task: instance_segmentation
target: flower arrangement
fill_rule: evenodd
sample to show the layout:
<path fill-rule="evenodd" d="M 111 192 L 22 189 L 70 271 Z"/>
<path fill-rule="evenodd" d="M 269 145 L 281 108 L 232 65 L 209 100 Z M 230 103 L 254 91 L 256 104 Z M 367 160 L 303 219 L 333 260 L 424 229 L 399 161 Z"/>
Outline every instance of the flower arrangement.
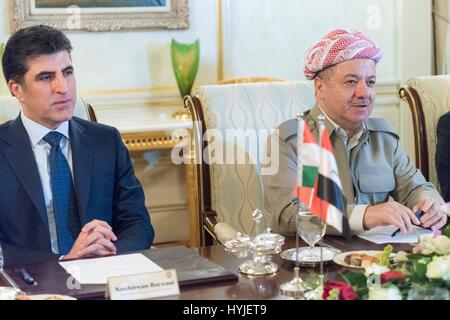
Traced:
<path fill-rule="evenodd" d="M 338 276 L 336 280 L 324 282 L 322 299 L 331 300 L 354 300 L 358 299 L 381 300 L 424 299 L 449 299 L 450 281 L 450 226 L 447 226 L 442 235 L 425 235 L 421 237 L 419 242 L 409 254 L 403 251 L 393 254 L 393 247 L 389 245 L 385 247 L 381 256 L 380 263 L 374 263 L 367 267 L 364 272 L 347 272 Z"/>

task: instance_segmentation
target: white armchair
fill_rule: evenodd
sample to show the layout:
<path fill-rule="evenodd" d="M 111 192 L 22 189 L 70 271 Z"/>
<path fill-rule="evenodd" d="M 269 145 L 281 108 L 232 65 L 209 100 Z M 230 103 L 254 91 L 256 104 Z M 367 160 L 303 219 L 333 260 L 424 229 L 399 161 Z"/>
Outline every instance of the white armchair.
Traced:
<path fill-rule="evenodd" d="M 428 76 L 414 77 L 408 80 L 404 86 L 399 90 L 400 97 L 407 101 L 412 113 L 414 135 L 415 153 L 416 167 L 420 169 L 426 179 L 432 183 L 440 192 L 440 188 L 437 176 L 435 162 L 435 156 L 437 140 L 437 136 L 436 127 L 439 119 L 442 115 L 450 110 L 450 75 L 443 75 L 441 76 Z"/>
<path fill-rule="evenodd" d="M 264 209 L 262 180 L 260 175 L 262 170 L 267 169 L 270 163 L 264 164 L 264 152 L 267 139 L 272 130 L 286 120 L 295 117 L 297 113 L 305 111 L 314 104 L 314 91 L 310 82 L 259 82 L 255 83 L 240 83 L 220 85 L 207 85 L 199 87 L 192 96 L 185 97 L 185 105 L 192 113 L 194 124 L 194 142 L 197 160 L 197 174 L 198 190 L 200 238 L 202 245 L 210 244 L 215 240 L 223 242 L 234 236 L 237 231 L 251 235 L 255 233 L 251 215 L 254 209 Z M 200 160 L 209 160 L 210 164 Z M 245 164 L 240 163 L 244 158 Z"/>

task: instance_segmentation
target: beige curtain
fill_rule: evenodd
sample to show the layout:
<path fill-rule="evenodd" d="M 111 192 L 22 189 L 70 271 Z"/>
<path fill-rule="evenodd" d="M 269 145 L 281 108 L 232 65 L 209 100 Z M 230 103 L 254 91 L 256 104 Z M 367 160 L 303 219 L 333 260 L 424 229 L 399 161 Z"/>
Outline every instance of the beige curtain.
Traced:
<path fill-rule="evenodd" d="M 439 75 L 440 74 L 450 74 L 450 24 L 449 20 L 450 14 L 450 0 L 434 0 L 433 3 L 434 32 L 435 48 L 434 56 L 435 62 L 435 73 Z"/>

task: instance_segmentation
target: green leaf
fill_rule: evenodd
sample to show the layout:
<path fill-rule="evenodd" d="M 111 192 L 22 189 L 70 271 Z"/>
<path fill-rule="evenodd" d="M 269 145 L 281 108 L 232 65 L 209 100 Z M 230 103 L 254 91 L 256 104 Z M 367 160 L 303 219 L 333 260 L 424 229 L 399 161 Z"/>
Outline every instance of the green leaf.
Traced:
<path fill-rule="evenodd" d="M 330 293 L 329 294 L 326 300 L 339 300 L 339 298 L 340 290 L 338 288 L 334 288 L 328 292 Z"/>
<path fill-rule="evenodd" d="M 312 269 L 308 269 L 307 272 L 309 277 L 306 280 L 305 278 L 303 279 L 305 288 L 309 290 L 312 289 L 316 289 L 320 284 L 320 277 L 318 273 L 314 270 Z M 326 282 L 326 278 L 325 276 L 324 282 Z"/>
<path fill-rule="evenodd" d="M 419 261 L 413 263 L 413 271 L 411 275 L 410 274 L 410 279 L 412 283 L 417 283 L 422 284 L 427 282 L 428 278 L 426 277 L 427 263 L 423 263 L 423 261 L 421 260 L 417 260 Z"/>
<path fill-rule="evenodd" d="M 390 265 L 390 256 L 393 251 L 393 246 L 391 245 L 387 245 L 386 247 L 385 245 L 383 252 L 381 253 L 380 260 L 380 264 L 383 266 L 389 267 Z"/>
<path fill-rule="evenodd" d="M 310 277 L 315 279 L 319 279 L 319 275 L 316 271 L 312 269 L 308 269 L 307 272 Z"/>
<path fill-rule="evenodd" d="M 354 287 L 360 288 L 361 287 L 366 287 L 367 285 L 367 278 L 363 273 L 359 272 L 349 272 L 344 274 L 338 275 L 337 279 L 339 280 L 339 279 L 345 282 L 350 284 Z"/>
<path fill-rule="evenodd" d="M 412 253 L 408 255 L 408 259 L 411 260 L 416 260 L 416 261 L 421 259 L 425 257 L 428 257 L 422 254 L 418 254 Z"/>
<path fill-rule="evenodd" d="M 339 274 L 335 279 L 343 281 L 351 285 L 354 291 L 356 292 L 358 299 L 366 299 L 363 297 L 367 297 L 368 293 L 367 283 L 367 279 L 365 275 L 361 272 L 355 272 L 351 271 L 344 274 Z"/>
<path fill-rule="evenodd" d="M 448 237 L 450 237 L 450 225 L 448 225 L 442 229 L 442 235 L 444 235 Z"/>

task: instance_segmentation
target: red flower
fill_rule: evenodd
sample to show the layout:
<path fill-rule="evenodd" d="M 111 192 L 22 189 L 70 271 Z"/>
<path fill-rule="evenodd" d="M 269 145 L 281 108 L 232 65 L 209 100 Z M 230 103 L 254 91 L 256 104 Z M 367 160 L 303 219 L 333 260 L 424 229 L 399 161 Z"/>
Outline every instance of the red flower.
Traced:
<path fill-rule="evenodd" d="M 383 284 L 389 281 L 394 280 L 398 280 L 402 283 L 405 279 L 405 275 L 403 273 L 394 271 L 388 271 L 382 274 L 381 275 L 381 283 Z"/>
<path fill-rule="evenodd" d="M 328 281 L 325 285 L 323 295 L 323 299 L 327 299 L 331 290 L 336 288 L 339 289 L 339 300 L 355 300 L 357 297 L 357 295 L 350 284 L 347 283 L 342 281 L 334 280 L 336 281 Z"/>

